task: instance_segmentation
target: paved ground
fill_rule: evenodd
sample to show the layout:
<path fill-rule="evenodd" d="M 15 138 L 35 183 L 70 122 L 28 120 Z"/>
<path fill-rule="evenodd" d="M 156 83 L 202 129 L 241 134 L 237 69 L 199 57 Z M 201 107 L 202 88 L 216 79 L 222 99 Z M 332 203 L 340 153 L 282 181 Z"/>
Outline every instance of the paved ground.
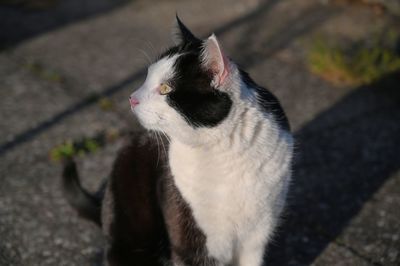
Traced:
<path fill-rule="evenodd" d="M 230 55 L 249 70 L 258 82 L 269 87 L 282 101 L 297 139 L 297 157 L 289 207 L 277 238 L 271 246 L 268 257 L 269 265 L 400 265 L 400 233 L 400 91 L 395 77 L 387 77 L 365 88 L 335 88 L 309 73 L 304 65 L 304 39 L 320 31 L 335 32 L 351 36 L 363 36 L 370 22 L 377 26 L 384 21 L 367 10 L 356 10 L 322 5 L 317 1 L 302 0 L 296 1 L 233 1 L 227 0 L 215 1 L 99 1 L 97 5 L 90 1 L 62 1 L 54 10 L 35 11 L 0 7 L 1 47 L 5 47 L 0 54 L 0 265 L 97 265 L 101 256 L 102 236 L 95 226 L 79 219 L 65 201 L 59 189 L 60 165 L 49 161 L 49 150 L 64 140 L 93 135 L 102 130 L 113 128 L 137 130 L 137 123 L 130 114 L 127 97 L 142 81 L 147 59 L 141 49 L 152 57 L 171 43 L 170 32 L 176 10 L 192 29 L 202 36 L 214 30 Z M 121 140 L 97 153 L 78 160 L 85 185 L 93 189 L 107 175 L 117 150 L 123 144 Z M 98 93 L 107 95 L 115 104 L 114 110 L 104 111 L 93 99 Z"/>

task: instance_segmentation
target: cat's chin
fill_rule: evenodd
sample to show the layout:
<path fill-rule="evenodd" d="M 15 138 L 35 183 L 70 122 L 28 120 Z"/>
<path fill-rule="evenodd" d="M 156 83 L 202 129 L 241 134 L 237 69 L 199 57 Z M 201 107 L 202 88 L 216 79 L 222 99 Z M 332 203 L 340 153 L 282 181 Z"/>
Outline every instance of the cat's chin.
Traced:
<path fill-rule="evenodd" d="M 131 107 L 131 111 L 133 115 L 142 127 L 148 130 L 153 130 L 149 124 L 145 119 L 143 119 L 139 112 L 138 113 L 137 108 L 135 108 Z"/>
<path fill-rule="evenodd" d="M 131 108 L 131 110 L 134 116 L 141 126 L 145 129 L 149 131 L 158 131 L 165 132 L 164 128 L 157 122 L 159 121 L 149 122 L 152 121 L 151 117 L 145 116 L 146 112 L 141 112 L 136 106 L 135 108 Z"/>
<path fill-rule="evenodd" d="M 149 125 L 143 121 L 140 117 L 141 116 L 139 116 L 132 110 L 133 115 L 135 118 L 135 119 L 144 129 L 149 130 L 154 130 L 150 128 L 149 129 Z"/>
<path fill-rule="evenodd" d="M 152 131 L 162 131 L 158 125 L 149 123 L 150 122 L 147 122 L 139 117 L 139 116 L 134 113 L 134 115 L 136 118 L 136 119 L 139 123 L 145 130 Z"/>
<path fill-rule="evenodd" d="M 137 120 L 141 126 L 145 129 L 150 131 L 153 130 L 157 130 L 155 126 L 154 125 L 150 125 L 150 124 L 143 121 L 137 116 L 134 116 L 138 119 Z"/>

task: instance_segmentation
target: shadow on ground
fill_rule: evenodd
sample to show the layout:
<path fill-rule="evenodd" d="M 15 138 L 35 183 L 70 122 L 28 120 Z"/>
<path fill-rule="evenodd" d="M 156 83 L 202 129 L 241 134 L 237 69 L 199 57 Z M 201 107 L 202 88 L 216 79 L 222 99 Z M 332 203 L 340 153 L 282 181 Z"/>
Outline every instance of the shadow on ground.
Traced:
<path fill-rule="evenodd" d="M 22 0 L 18 1 L 10 0 L 0 0 L 0 48 L 5 48 L 13 46 L 25 40 L 46 32 L 92 16 L 107 12 L 127 2 L 127 0 L 38 0 Z"/>
<path fill-rule="evenodd" d="M 296 137 L 298 145 L 290 205 L 285 224 L 281 229 L 280 238 L 272 245 L 268 257 L 269 265 L 310 265 L 327 246 L 331 242 L 336 238 L 363 206 L 392 174 L 400 169 L 400 92 L 399 88 L 400 78 L 399 73 L 389 76 L 369 86 L 357 89 L 331 108 L 320 114 L 296 133 Z M 369 263 L 376 265 L 382 265 L 371 258 L 357 254 L 353 254 Z M 369 235 L 375 232 L 364 232 Z"/>

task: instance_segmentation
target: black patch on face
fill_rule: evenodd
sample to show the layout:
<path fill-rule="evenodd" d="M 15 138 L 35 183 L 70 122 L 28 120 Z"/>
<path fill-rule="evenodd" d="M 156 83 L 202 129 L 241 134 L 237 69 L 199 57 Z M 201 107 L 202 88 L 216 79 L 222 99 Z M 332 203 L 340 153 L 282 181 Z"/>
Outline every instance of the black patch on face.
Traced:
<path fill-rule="evenodd" d="M 158 61 L 163 58 L 166 57 L 171 57 L 179 53 L 180 49 L 180 47 L 178 46 L 174 46 L 172 47 L 171 47 L 159 55 L 156 59 L 156 61 Z"/>
<path fill-rule="evenodd" d="M 167 95 L 167 100 L 168 104 L 180 113 L 192 127 L 213 127 L 217 125 L 225 119 L 229 113 L 232 103 L 228 94 L 211 87 L 212 75 L 206 71 L 201 66 L 201 61 L 200 56 L 201 46 L 201 42 L 191 42 L 177 48 L 173 48 L 167 51 L 167 55 L 172 56 L 174 51 L 181 54 L 175 62 L 175 77 L 169 81 L 173 91 Z"/>
<path fill-rule="evenodd" d="M 261 87 L 254 82 L 246 71 L 240 70 L 240 74 L 242 79 L 249 88 L 254 89 L 257 95 L 257 101 L 260 106 L 264 112 L 272 114 L 280 127 L 285 130 L 290 131 L 290 126 L 287 118 L 280 104 L 278 99 L 269 91 L 265 88 Z"/>
<path fill-rule="evenodd" d="M 157 61 L 165 57 L 171 57 L 175 55 L 190 52 L 196 53 L 200 53 L 202 44 L 201 40 L 197 39 L 194 39 L 190 41 L 181 42 L 179 45 L 171 47 L 162 53 L 157 57 Z"/>

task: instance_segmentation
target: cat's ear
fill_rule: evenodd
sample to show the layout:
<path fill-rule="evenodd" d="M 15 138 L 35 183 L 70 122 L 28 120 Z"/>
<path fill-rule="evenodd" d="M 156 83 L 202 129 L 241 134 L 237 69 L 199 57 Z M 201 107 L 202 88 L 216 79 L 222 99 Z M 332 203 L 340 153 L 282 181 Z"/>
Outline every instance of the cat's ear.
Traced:
<path fill-rule="evenodd" d="M 177 31 L 175 35 L 177 37 L 177 41 L 182 44 L 186 44 L 195 42 L 200 41 L 197 37 L 195 37 L 193 33 L 186 27 L 180 19 L 176 13 L 177 29 Z"/>
<path fill-rule="evenodd" d="M 227 78 L 229 74 L 229 60 L 224 53 L 214 33 L 209 38 L 204 41 L 203 46 L 202 57 L 202 61 L 203 67 L 211 73 L 213 77 L 212 85 L 216 87 L 223 85 Z"/>

